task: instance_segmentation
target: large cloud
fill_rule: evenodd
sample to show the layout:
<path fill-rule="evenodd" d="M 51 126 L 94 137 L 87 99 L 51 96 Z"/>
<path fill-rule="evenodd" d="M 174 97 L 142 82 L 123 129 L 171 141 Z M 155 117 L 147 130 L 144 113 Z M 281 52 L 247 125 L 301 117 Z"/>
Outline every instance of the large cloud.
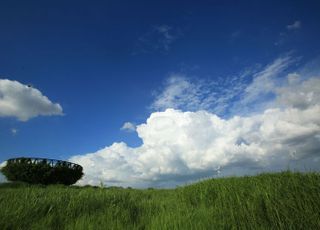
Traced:
<path fill-rule="evenodd" d="M 34 117 L 41 115 L 47 116 L 50 115 L 63 115 L 62 107 L 57 103 L 53 103 L 37 89 L 22 84 L 16 81 L 12 81 L 7 79 L 0 79 L 0 117 L 15 117 L 22 121 L 26 121 Z"/>
<path fill-rule="evenodd" d="M 291 74 L 288 78 L 289 83 L 273 90 L 276 98 L 271 107 L 254 115 L 242 116 L 234 116 L 224 119 L 210 112 L 205 111 L 185 112 L 173 109 L 152 113 L 145 123 L 137 126 L 136 132 L 143 142 L 140 147 L 134 148 L 129 147 L 124 143 L 117 143 L 91 154 L 74 156 L 70 160 L 84 165 L 85 175 L 80 184 L 99 184 L 101 181 L 108 185 L 137 186 L 145 187 L 150 186 L 171 186 L 208 176 L 223 175 L 240 175 L 272 170 L 282 170 L 291 167 L 295 169 L 320 169 L 320 104 L 319 100 L 320 90 L 320 80 L 316 78 L 311 78 L 302 82 L 294 81 Z"/>

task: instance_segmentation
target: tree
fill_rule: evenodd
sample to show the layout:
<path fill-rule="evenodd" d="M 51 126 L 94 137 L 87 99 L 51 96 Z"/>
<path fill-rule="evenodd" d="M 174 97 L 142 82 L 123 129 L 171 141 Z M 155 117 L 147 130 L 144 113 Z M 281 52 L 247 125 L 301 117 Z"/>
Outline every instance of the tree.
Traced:
<path fill-rule="evenodd" d="M 26 182 L 32 184 L 42 184 L 46 185 L 51 184 L 59 184 L 70 185 L 76 183 L 83 175 L 83 168 L 79 165 L 69 162 L 49 159 L 35 158 L 16 158 L 14 159 L 9 159 L 4 167 L 0 169 L 2 173 L 6 176 L 7 180 L 11 181 L 15 181 Z"/>

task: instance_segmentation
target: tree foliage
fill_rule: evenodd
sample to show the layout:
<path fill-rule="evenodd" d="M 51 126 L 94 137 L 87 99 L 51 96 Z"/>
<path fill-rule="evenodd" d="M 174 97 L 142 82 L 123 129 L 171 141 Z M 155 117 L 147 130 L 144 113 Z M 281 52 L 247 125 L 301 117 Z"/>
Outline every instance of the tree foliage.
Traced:
<path fill-rule="evenodd" d="M 83 176 L 82 167 L 79 165 L 70 163 L 70 162 L 61 161 L 45 159 L 19 158 L 14 159 L 9 159 L 6 165 L 0 170 L 6 177 L 10 181 L 17 181 L 26 182 L 32 184 L 42 184 L 46 185 L 51 184 L 59 184 L 70 185 L 75 183 Z"/>

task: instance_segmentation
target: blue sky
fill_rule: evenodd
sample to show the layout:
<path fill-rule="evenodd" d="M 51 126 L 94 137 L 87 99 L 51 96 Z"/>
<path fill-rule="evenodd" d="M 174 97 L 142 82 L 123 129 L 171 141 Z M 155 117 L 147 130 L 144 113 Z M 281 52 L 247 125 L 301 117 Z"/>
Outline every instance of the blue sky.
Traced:
<path fill-rule="evenodd" d="M 0 5 L 0 79 L 9 79 L 0 91 L 0 162 L 12 157 L 31 156 L 80 160 L 76 158 L 112 146 L 116 142 L 123 142 L 134 150 L 154 142 L 147 138 L 153 135 L 143 129 L 135 131 L 136 125 L 145 124 L 148 119 L 169 108 L 178 109 L 182 113 L 204 111 L 227 121 L 235 116 L 247 117 L 262 114 L 269 108 L 291 108 L 283 98 L 291 90 L 308 90 L 313 93 L 309 101 L 314 107 L 313 100 L 318 94 L 317 89 L 310 90 L 312 80 L 319 78 L 320 30 L 320 1 L 151 1 L 2 1 Z M 134 162 L 140 162 L 138 167 L 128 161 L 124 164 L 140 174 L 129 182 L 115 176 L 115 171 L 104 171 L 102 164 L 101 169 L 106 176 L 97 179 L 89 169 L 92 177 L 87 183 L 105 180 L 107 184 L 114 183 L 118 185 L 145 185 L 145 181 L 156 181 L 162 187 L 164 178 L 171 178 L 170 183 L 175 184 L 208 175 L 219 167 L 231 168 L 229 173 L 235 172 L 231 165 L 222 165 L 210 170 L 203 165 L 193 166 L 191 158 L 177 154 L 179 159 L 185 164 L 186 170 L 163 170 L 161 165 L 147 167 L 144 160 L 135 158 Z M 297 73 L 305 87 L 297 89 L 283 83 Z M 169 116 L 179 117 L 183 115 L 168 111 Z M 162 136 L 174 131 L 164 128 Z M 8 113 L 8 105 L 17 107 Z M 253 146 L 256 141 L 249 142 L 247 137 L 246 144 Z M 312 130 L 314 137 L 319 134 L 317 129 Z M 208 136 L 204 135 L 198 144 L 202 143 Z M 316 120 L 310 127 L 319 126 Z M 160 175 L 147 173 L 156 170 Z M 121 156 L 120 152 L 125 150 L 112 150 Z M 315 139 L 305 139 L 304 143 L 310 142 Z M 19 86 L 31 87 L 27 91 Z M 44 102 L 42 96 L 46 96 L 49 101 Z M 205 153 L 195 153 L 198 158 Z M 33 89 L 41 94 L 35 96 Z M 9 94 L 11 99 L 4 101 Z M 108 158 L 105 165 L 111 164 Z M 158 159 L 151 157 L 150 162 Z M 312 168 L 311 162 L 305 163 Z M 170 161 L 164 159 L 165 165 Z M 45 103 L 47 107 L 40 107 Z"/>

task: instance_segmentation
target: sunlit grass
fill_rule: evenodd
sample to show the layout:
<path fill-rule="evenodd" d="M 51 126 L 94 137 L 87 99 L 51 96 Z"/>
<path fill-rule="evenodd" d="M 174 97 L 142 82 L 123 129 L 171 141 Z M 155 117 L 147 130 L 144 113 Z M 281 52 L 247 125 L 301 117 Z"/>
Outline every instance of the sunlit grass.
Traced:
<path fill-rule="evenodd" d="M 226 178 L 207 180 L 191 185 L 170 190 L 146 190 L 124 189 L 83 188 L 60 186 L 47 186 L 7 185 L 0 186 L 0 229 L 320 229 L 320 175 L 315 173 L 302 174 L 298 173 L 285 172 L 274 174 L 264 174 L 252 177 Z"/>

